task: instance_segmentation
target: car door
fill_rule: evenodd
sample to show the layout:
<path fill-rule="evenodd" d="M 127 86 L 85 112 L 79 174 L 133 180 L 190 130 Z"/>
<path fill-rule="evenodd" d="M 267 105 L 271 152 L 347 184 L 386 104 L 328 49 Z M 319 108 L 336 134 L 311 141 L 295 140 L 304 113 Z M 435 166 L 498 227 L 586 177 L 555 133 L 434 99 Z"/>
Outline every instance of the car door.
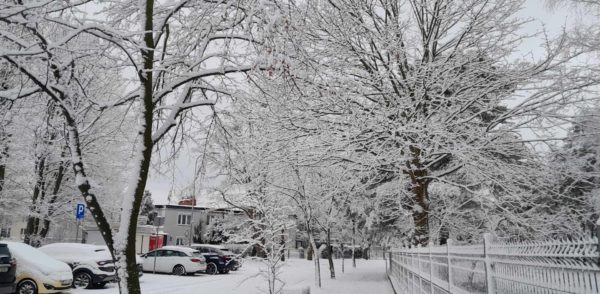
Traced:
<path fill-rule="evenodd" d="M 175 254 L 173 258 L 174 262 L 174 264 L 172 265 L 180 264 L 184 266 L 188 271 L 191 270 L 191 266 L 190 257 L 184 252 L 179 251 L 175 251 Z"/>
<path fill-rule="evenodd" d="M 175 251 L 171 250 L 164 250 L 163 256 L 162 271 L 165 272 L 172 272 L 173 268 L 176 264 L 175 264 L 177 257 L 177 255 Z"/>
<path fill-rule="evenodd" d="M 143 256 L 143 270 L 146 271 L 153 271 L 154 267 L 154 262 L 157 251 L 151 251 Z"/>
<path fill-rule="evenodd" d="M 0 244 L 0 293 L 12 293 L 14 289 L 14 285 L 15 280 L 16 270 L 15 262 L 6 244 Z"/>

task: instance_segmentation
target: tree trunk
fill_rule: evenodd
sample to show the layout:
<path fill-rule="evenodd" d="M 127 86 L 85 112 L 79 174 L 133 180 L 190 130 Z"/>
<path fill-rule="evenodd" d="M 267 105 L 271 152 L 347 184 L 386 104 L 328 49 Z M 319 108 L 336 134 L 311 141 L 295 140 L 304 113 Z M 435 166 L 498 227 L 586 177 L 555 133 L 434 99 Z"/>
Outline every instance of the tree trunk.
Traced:
<path fill-rule="evenodd" d="M 345 256 L 344 245 L 345 244 L 341 243 L 341 247 L 342 259 L 342 265 L 341 270 L 342 268 L 342 273 L 344 273 L 345 269 Z"/>
<path fill-rule="evenodd" d="M 335 279 L 335 270 L 333 260 L 333 248 L 331 244 L 331 230 L 329 227 L 327 230 L 327 238 L 328 254 L 328 258 L 330 273 L 330 277 L 331 279 Z"/>
<path fill-rule="evenodd" d="M 139 133 L 141 140 L 136 151 L 140 153 L 139 161 L 135 163 L 139 169 L 131 176 L 136 181 L 129 184 L 136 187 L 128 191 L 133 191 L 133 195 L 125 195 L 123 202 L 123 209 L 121 215 L 121 220 L 118 239 L 122 242 L 125 241 L 125 248 L 118 248 L 118 254 L 124 254 L 125 260 L 120 260 L 119 273 L 120 279 L 125 278 L 125 283 L 121 282 L 119 286 L 122 293 L 137 294 L 141 293 L 139 282 L 139 278 L 136 260 L 136 240 L 137 222 L 141 205 L 145 190 L 150 164 L 154 142 L 153 143 L 152 132 L 154 105 L 154 94 L 153 71 L 154 53 L 153 18 L 154 0 L 146 0 L 144 5 L 139 8 L 144 10 L 139 12 L 143 15 L 142 21 L 142 25 L 144 29 L 144 39 L 145 47 L 140 50 L 141 55 L 143 62 L 143 67 L 138 74 L 141 84 L 141 94 L 143 98 L 142 105 L 142 121 L 140 126 Z"/>
<path fill-rule="evenodd" d="M 35 168 L 36 177 L 36 181 L 33 192 L 31 200 L 31 206 L 29 211 L 29 215 L 27 221 L 24 239 L 24 243 L 28 244 L 32 246 L 36 245 L 35 238 L 37 234 L 37 228 L 36 223 L 40 224 L 38 219 L 39 215 L 39 208 L 40 204 L 43 200 L 43 196 L 45 188 L 45 179 L 46 159 L 44 155 L 38 155 L 36 159 Z"/>
<path fill-rule="evenodd" d="M 91 191 L 91 186 L 87 177 L 86 171 L 82 161 L 81 143 L 76 123 L 65 108 L 63 110 L 63 114 L 67 128 L 67 137 L 72 158 L 71 162 L 76 181 L 77 187 L 89 210 L 108 248 L 114 260 L 115 256 L 113 233 L 109 223 L 96 197 Z"/>
<path fill-rule="evenodd" d="M 312 249 L 314 255 L 315 273 L 315 282 L 318 287 L 321 288 L 321 281 L 319 256 L 318 255 L 318 249 L 314 240 L 311 233 L 311 235 L 309 238 L 310 245 Z"/>
<path fill-rule="evenodd" d="M 355 235 L 356 227 L 355 220 L 352 220 L 352 256 L 352 260 L 353 268 L 356 268 L 356 264 L 355 249 L 356 245 L 355 240 Z"/>
<path fill-rule="evenodd" d="M 415 202 L 413 209 L 412 215 L 415 226 L 415 230 L 414 237 L 415 243 L 426 247 L 429 242 L 429 211 L 428 186 L 428 182 L 423 180 L 419 180 L 415 182 L 414 181 L 412 190 Z"/>
<path fill-rule="evenodd" d="M 0 127 L 0 195 L 4 189 L 4 185 L 6 174 L 6 163 L 7 159 L 9 156 L 8 152 L 9 146 L 8 146 L 10 134 L 7 134 L 3 128 L 4 127 Z"/>
<path fill-rule="evenodd" d="M 423 246 L 427 246 L 429 242 L 429 208 L 428 187 L 430 180 L 425 178 L 427 175 L 427 171 L 421 162 L 421 151 L 418 147 L 410 146 L 410 150 L 412 154 L 412 160 L 406 162 L 407 169 L 404 173 L 410 177 L 412 185 L 411 190 L 413 197 L 413 208 L 412 215 L 415 227 L 414 242 Z"/>
<path fill-rule="evenodd" d="M 280 246 L 281 244 L 283 254 L 281 256 L 281 261 L 285 261 L 285 231 L 283 228 L 281 231 L 281 235 Z"/>
<path fill-rule="evenodd" d="M 54 214 L 54 208 L 53 206 L 56 201 L 58 197 L 58 194 L 64 178 L 65 172 L 65 165 L 64 158 L 66 154 L 66 148 L 63 148 L 63 151 L 61 153 L 61 160 L 54 181 L 54 185 L 52 191 L 52 196 L 48 203 L 49 207 L 44 220 L 43 226 L 39 233 L 40 238 L 45 239 L 49 231 L 50 226 L 50 222 L 49 218 Z"/>

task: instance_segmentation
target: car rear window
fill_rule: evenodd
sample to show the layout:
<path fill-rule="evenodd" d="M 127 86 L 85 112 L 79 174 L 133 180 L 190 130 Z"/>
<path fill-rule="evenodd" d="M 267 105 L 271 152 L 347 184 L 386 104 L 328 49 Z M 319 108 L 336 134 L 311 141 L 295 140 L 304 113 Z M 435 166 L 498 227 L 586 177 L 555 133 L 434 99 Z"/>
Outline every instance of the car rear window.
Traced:
<path fill-rule="evenodd" d="M 202 253 L 199 251 L 193 251 L 192 254 L 192 256 L 197 257 L 203 257 Z"/>
<path fill-rule="evenodd" d="M 0 244 L 0 255 L 10 256 L 10 252 L 6 244 Z"/>

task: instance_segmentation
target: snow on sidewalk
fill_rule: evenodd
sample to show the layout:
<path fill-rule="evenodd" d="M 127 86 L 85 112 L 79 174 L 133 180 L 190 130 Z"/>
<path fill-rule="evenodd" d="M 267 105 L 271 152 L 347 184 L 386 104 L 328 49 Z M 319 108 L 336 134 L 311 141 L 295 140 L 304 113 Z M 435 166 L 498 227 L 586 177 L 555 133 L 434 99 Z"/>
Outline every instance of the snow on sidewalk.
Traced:
<path fill-rule="evenodd" d="M 312 294 L 394 294 L 385 273 L 385 262 L 381 260 L 357 260 L 357 268 L 352 268 L 351 260 L 345 260 L 345 273 L 341 273 L 341 260 L 335 260 L 336 272 L 336 280 L 329 279 L 329 272 L 327 260 L 321 260 L 322 289 L 315 287 L 313 261 L 293 259 L 287 261 L 283 269 L 281 278 L 285 281 L 286 285 L 285 289 L 289 289 L 291 293 L 302 293 L 298 291 L 309 286 Z M 266 281 L 260 277 L 256 277 L 259 272 L 261 264 L 257 262 L 247 261 L 239 271 L 224 275 L 207 275 L 199 274 L 195 276 L 186 276 L 182 277 L 163 274 L 152 274 L 146 273 L 141 279 L 142 294 L 160 294 L 164 293 L 173 294 L 209 293 L 230 294 L 254 294 L 265 293 Z M 71 290 L 69 294 L 115 294 L 119 292 L 114 283 L 103 289 L 85 290 Z"/>

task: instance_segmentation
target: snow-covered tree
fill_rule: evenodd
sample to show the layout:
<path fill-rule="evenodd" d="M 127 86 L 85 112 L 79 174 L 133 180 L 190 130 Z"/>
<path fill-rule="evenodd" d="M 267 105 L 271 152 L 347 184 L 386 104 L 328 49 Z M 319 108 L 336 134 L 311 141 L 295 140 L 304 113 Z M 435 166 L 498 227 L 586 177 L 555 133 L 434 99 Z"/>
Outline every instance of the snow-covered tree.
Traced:
<path fill-rule="evenodd" d="M 586 71 L 568 64 L 583 51 L 569 48 L 564 38 L 546 41 L 543 58 L 537 59 L 512 54 L 525 37 L 519 30 L 526 21 L 517 17 L 523 1 L 370 1 L 303 1 L 278 40 L 280 47 L 288 50 L 285 69 L 276 74 L 256 79 L 263 92 L 254 111 L 275 127 L 261 129 L 295 147 L 294 156 L 301 157 L 304 164 L 331 159 L 355 171 L 355 184 L 366 186 L 371 190 L 392 182 L 395 196 L 412 225 L 407 237 L 420 244 L 427 244 L 432 236 L 432 211 L 442 199 L 431 196 L 431 184 L 440 183 L 455 187 L 474 204 L 485 203 L 492 210 L 510 214 L 511 223 L 528 224 L 521 218 L 523 210 L 509 211 L 518 204 L 533 203 L 527 199 L 533 186 L 538 187 L 545 177 L 539 178 L 539 157 L 531 156 L 530 143 L 557 139 L 542 135 L 531 140 L 521 135 L 524 128 L 536 134 L 548 127 L 568 124 L 574 105 L 588 99 L 578 95 L 591 83 Z"/>
<path fill-rule="evenodd" d="M 85 201 L 107 244 L 116 259 L 121 293 L 140 293 L 135 254 L 135 231 L 154 147 L 174 129 L 176 134 L 182 134 L 192 108 L 214 105 L 221 96 L 228 95 L 226 76 L 263 67 L 247 54 L 250 50 L 237 54 L 230 50 L 233 46 L 239 48 L 245 44 L 253 49 L 255 13 L 262 11 L 250 2 L 238 3 L 180 1 L 176 3 L 165 3 L 146 0 L 136 6 L 127 1 L 115 1 L 100 5 L 101 13 L 108 21 L 82 16 L 78 10 L 91 1 L 65 2 L 49 2 L 38 5 L 3 3 L 0 18 L 4 26 L 1 35 L 7 41 L 0 51 L 0 57 L 13 67 L 18 69 L 26 82 L 3 92 L 3 97 L 13 100 L 25 98 L 34 93 L 42 94 L 57 105 L 64 120 L 76 187 Z M 127 128 L 135 131 L 131 152 L 130 173 L 126 191 L 122 195 L 118 230 L 115 236 L 90 178 L 94 170 L 88 161 L 82 138 L 86 129 L 85 110 L 94 109 L 100 114 L 123 106 L 130 112 L 123 116 L 132 118 L 134 125 Z M 81 83 L 84 65 L 93 64 L 112 70 L 113 75 L 122 77 L 119 91 L 111 92 L 100 100 L 94 100 L 86 91 L 89 85 Z M 126 87 L 133 90 L 125 92 Z"/>

